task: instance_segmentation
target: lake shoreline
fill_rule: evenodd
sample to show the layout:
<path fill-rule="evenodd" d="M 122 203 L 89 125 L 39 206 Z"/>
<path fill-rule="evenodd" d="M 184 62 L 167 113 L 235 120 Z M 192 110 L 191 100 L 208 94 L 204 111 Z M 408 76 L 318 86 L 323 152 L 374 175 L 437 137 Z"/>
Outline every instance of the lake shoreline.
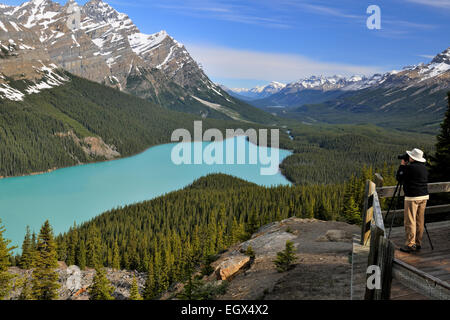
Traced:
<path fill-rule="evenodd" d="M 180 142 L 168 142 L 164 143 L 152 145 L 146 148 L 142 151 L 137 152 L 133 154 L 113 159 L 101 160 L 84 163 L 78 163 L 80 164 L 59 167 L 55 167 L 44 171 L 33 172 L 28 174 L 24 174 L 15 176 L 0 176 L 0 181 L 13 178 L 20 178 L 33 176 L 37 176 L 54 172 L 55 171 L 69 168 L 73 168 L 82 166 L 87 165 L 99 163 L 104 163 L 130 158 L 137 156 L 146 152 L 152 148 L 160 146 L 168 145 Z M 282 171 L 280 167 L 280 172 L 289 182 L 293 183 Z M 281 148 L 276 149 L 288 151 L 294 154 L 294 150 L 290 150 Z M 236 135 L 237 138 L 243 135 Z M 221 142 L 228 139 L 222 139 Z M 214 142 L 213 140 L 209 142 Z M 283 163 L 281 161 L 280 165 Z M 248 136 L 247 139 L 249 142 Z M 285 158 L 283 161 L 284 162 Z"/>
<path fill-rule="evenodd" d="M 265 187 L 284 185 L 292 185 L 292 183 L 282 175 L 280 170 L 275 170 L 277 155 L 272 161 L 271 171 L 277 172 L 273 175 L 261 175 L 261 168 L 270 168 L 268 163 L 259 163 L 254 165 L 247 160 L 241 165 L 223 164 L 209 164 L 204 162 L 200 165 L 178 165 L 170 158 L 176 143 L 152 146 L 140 155 L 121 159 L 87 164 L 47 171 L 13 179 L 0 180 L 1 219 L 7 226 L 6 236 L 13 241 L 14 245 L 20 246 L 27 224 L 33 230 L 37 231 L 45 220 L 50 220 L 55 234 L 66 232 L 75 223 L 82 223 L 112 209 L 150 200 L 171 192 L 183 189 L 198 179 L 214 173 L 226 174 Z M 284 149 L 279 150 L 280 162 L 292 153 Z M 237 139 L 245 141 L 246 156 L 251 147 L 249 141 L 242 137 Z M 265 149 L 261 155 L 278 154 L 278 150 L 274 153 Z M 204 141 L 202 150 L 206 150 L 210 143 Z M 235 142 L 235 150 L 240 146 Z M 224 152 L 219 159 L 228 152 Z"/>

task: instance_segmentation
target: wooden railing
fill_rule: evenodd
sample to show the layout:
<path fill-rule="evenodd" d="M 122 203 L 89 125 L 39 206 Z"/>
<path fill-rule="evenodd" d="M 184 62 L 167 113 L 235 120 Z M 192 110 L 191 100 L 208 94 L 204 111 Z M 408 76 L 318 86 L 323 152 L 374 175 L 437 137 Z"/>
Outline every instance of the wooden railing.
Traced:
<path fill-rule="evenodd" d="M 427 296 L 433 299 L 450 299 L 450 287 L 448 283 L 440 280 L 405 263 L 399 260 L 395 259 L 395 247 L 394 243 L 386 238 L 386 232 L 384 224 L 385 212 L 382 211 L 379 199 L 393 196 L 395 187 L 391 186 L 387 187 L 377 187 L 374 182 L 368 180 L 366 184 L 362 216 L 361 241 L 362 245 L 370 246 L 368 261 L 368 266 L 379 266 L 381 273 L 381 288 L 372 290 L 366 287 L 365 300 L 386 300 L 390 298 L 391 285 L 393 277 L 406 286 Z M 429 193 L 433 193 L 450 192 L 450 182 L 442 182 L 429 184 Z M 427 208 L 425 213 L 428 214 L 450 212 L 450 205 L 442 205 Z M 391 213 L 398 216 L 403 213 L 403 210 L 396 210 Z M 382 179 L 378 174 L 378 179 Z"/>

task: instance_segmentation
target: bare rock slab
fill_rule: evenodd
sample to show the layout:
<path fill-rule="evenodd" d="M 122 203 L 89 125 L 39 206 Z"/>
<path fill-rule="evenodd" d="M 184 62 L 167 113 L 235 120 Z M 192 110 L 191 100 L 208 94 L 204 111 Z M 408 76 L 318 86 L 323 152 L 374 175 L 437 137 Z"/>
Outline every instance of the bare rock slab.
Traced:
<path fill-rule="evenodd" d="M 250 257 L 242 254 L 235 254 L 228 257 L 219 263 L 215 270 L 216 275 L 218 280 L 226 280 L 231 278 L 242 269 L 250 264 Z"/>

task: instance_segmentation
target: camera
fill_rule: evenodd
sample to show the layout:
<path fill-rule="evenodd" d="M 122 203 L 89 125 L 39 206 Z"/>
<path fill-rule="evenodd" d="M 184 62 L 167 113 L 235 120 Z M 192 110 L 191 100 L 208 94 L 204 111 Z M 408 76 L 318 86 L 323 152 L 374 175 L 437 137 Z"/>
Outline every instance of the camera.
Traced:
<path fill-rule="evenodd" d="M 404 155 L 399 155 L 398 158 L 400 160 L 404 160 L 405 162 L 409 162 L 409 155 L 407 154 L 402 154 Z"/>

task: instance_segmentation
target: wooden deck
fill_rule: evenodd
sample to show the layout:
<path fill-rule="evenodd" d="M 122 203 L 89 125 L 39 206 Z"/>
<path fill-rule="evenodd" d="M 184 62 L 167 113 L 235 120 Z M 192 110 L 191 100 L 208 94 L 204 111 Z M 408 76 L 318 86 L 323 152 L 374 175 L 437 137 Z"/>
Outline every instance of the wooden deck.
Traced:
<path fill-rule="evenodd" d="M 424 233 L 422 250 L 411 254 L 404 253 L 398 250 L 395 253 L 395 258 L 404 262 L 432 276 L 448 283 L 450 283 L 450 221 L 449 221 L 426 224 L 435 250 L 431 250 L 431 248 L 426 233 Z M 405 235 L 403 226 L 397 228 L 393 228 L 392 232 L 391 239 L 398 248 L 404 244 Z"/>
<path fill-rule="evenodd" d="M 391 239 L 396 246 L 395 255 L 395 259 L 410 265 L 427 274 L 443 282 L 450 283 L 450 221 L 445 221 L 426 224 L 434 247 L 432 251 L 425 233 L 424 235 L 422 251 L 411 254 L 407 254 L 398 250 L 404 243 L 404 227 L 397 227 L 392 229 Z M 359 236 L 354 239 L 353 251 L 352 276 L 352 300 L 360 300 L 364 299 L 365 284 L 366 278 L 367 259 L 369 252 L 369 248 L 359 244 Z M 391 288 L 391 300 L 427 300 L 432 299 L 423 292 L 407 287 L 394 277 Z M 390 231 L 386 229 L 386 234 Z"/>

